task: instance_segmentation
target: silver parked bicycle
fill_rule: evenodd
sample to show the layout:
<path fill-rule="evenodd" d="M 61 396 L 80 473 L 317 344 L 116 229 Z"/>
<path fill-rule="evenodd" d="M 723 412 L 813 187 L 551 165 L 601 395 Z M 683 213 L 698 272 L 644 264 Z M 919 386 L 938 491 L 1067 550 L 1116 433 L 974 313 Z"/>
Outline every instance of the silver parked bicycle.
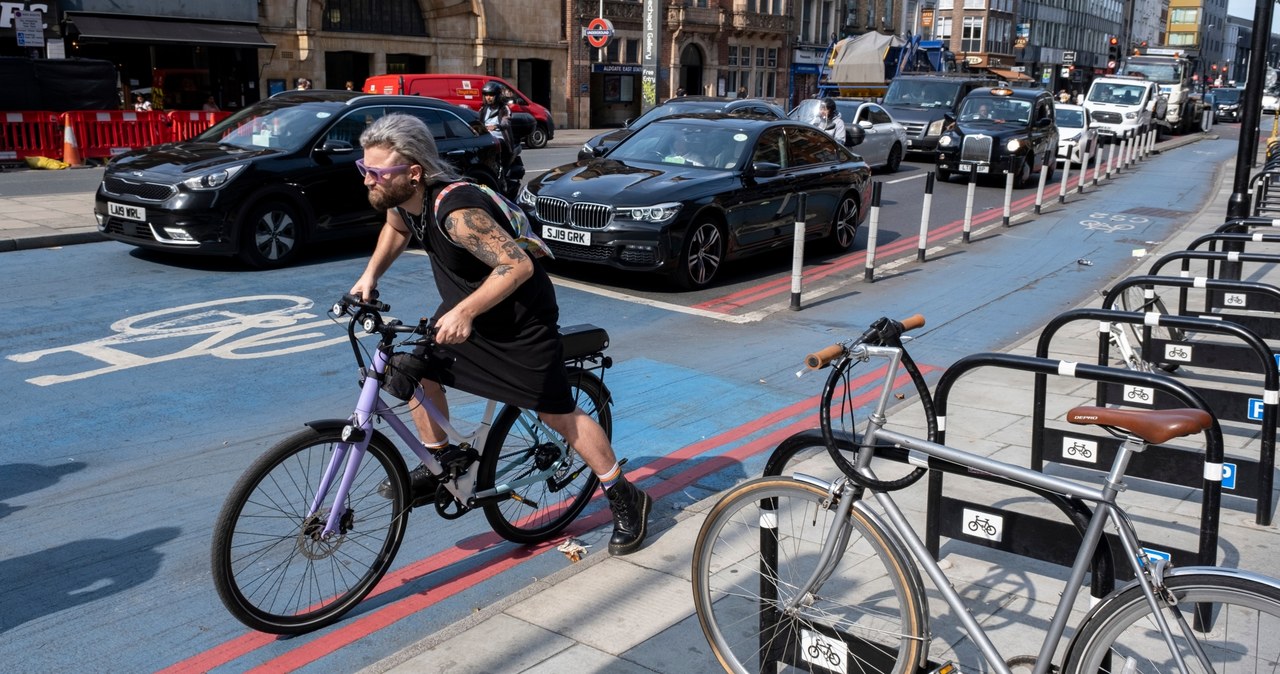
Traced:
<path fill-rule="evenodd" d="M 1215 423 L 1210 414 L 1194 409 L 1148 411 L 1081 406 L 1067 413 L 1070 423 L 1097 425 L 1125 440 L 1101 486 L 1081 484 L 887 429 L 885 415 L 905 353 L 902 332 L 925 324 L 919 315 L 900 323 L 883 317 L 860 336 L 808 357 L 813 368 L 835 364 L 821 398 L 820 419 L 827 450 L 844 475 L 832 483 L 804 475 L 756 478 L 729 490 L 709 512 L 696 540 L 692 569 L 694 600 L 700 625 L 720 663 L 730 672 L 895 672 L 957 671 L 929 663 L 930 630 L 922 568 L 994 672 L 1009 673 L 1012 666 L 1030 666 L 1035 674 L 1277 672 L 1280 662 L 1280 582 L 1244 570 L 1216 567 L 1173 568 L 1144 552 L 1129 517 L 1117 502 L 1129 459 L 1150 445 L 1205 431 Z M 1093 505 L 1093 514 L 1038 655 L 1008 658 L 1000 654 L 890 494 L 917 481 L 931 467 L 945 464 L 988 474 Z M 1114 527 L 1136 580 L 1115 590 L 1073 623 L 1071 612 L 1108 523 Z M 879 398 L 853 453 L 844 451 L 853 435 L 846 428 L 853 411 L 838 403 L 849 370 L 874 358 L 888 361 Z M 915 466 L 905 475 L 886 480 L 875 469 L 889 453 Z M 1074 629 L 1058 663 L 1054 656 L 1070 626 Z M 923 384 L 918 369 L 907 367 L 913 381 Z"/>

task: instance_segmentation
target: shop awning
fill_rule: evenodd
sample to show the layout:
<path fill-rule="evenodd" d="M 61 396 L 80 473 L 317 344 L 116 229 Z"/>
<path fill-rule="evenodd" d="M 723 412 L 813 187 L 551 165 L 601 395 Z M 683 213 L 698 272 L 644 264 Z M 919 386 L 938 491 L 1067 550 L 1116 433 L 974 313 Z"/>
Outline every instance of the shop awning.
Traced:
<path fill-rule="evenodd" d="M 272 48 L 276 45 L 264 41 L 256 25 L 235 23 L 176 21 L 67 13 L 67 19 L 79 34 L 79 39 L 90 39 L 120 42 L 138 42 L 152 44 L 192 44 L 229 47 L 254 48 Z"/>
<path fill-rule="evenodd" d="M 998 77 L 1010 82 L 1029 82 L 1034 79 L 1024 73 L 1001 68 L 989 67 L 987 70 Z"/>

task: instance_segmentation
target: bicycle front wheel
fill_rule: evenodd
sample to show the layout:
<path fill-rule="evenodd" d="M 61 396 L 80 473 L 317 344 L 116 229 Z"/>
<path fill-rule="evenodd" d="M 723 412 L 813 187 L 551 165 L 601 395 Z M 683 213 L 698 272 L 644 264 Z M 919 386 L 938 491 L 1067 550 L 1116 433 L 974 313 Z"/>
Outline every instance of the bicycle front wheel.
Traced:
<path fill-rule="evenodd" d="M 825 489 L 788 477 L 766 477 L 748 481 L 729 491 L 710 511 L 696 539 L 692 571 L 695 608 L 702 630 L 722 666 L 729 672 L 777 672 L 781 663 L 804 672 L 915 672 L 922 663 L 926 644 L 927 608 L 919 577 L 876 522 L 855 507 L 840 531 L 842 539 L 831 575 L 792 605 L 815 570 L 820 552 L 836 515 Z"/>
<path fill-rule="evenodd" d="M 1233 672 L 1275 672 L 1280 664 L 1280 592 L 1274 586 L 1244 577 L 1190 573 L 1166 578 L 1166 586 L 1177 600 L 1176 612 L 1182 617 L 1186 630 L 1180 629 L 1180 623 L 1169 608 L 1165 612 L 1176 643 L 1191 672 L 1225 674 Z M 1063 671 L 1078 674 L 1108 672 L 1125 672 L 1133 674 L 1162 674 L 1178 671 L 1139 586 L 1133 586 L 1125 591 L 1084 625 L 1070 648 Z M 1213 666 L 1210 670 L 1196 657 L 1200 648 Z"/>
<path fill-rule="evenodd" d="M 333 478 L 326 501 L 315 514 L 307 515 L 340 437 L 340 428 L 321 431 L 309 428 L 282 441 L 257 460 L 232 489 L 215 525 L 212 547 L 212 575 L 220 598 L 232 615 L 250 628 L 274 634 L 299 634 L 331 624 L 363 599 L 384 575 L 401 544 L 407 524 L 407 471 L 397 449 L 382 436 L 374 436 L 349 490 L 338 532 L 325 539 L 322 535 L 342 473 Z M 389 478 L 393 486 L 391 498 L 379 494 L 379 485 Z"/>
<path fill-rule="evenodd" d="M 493 424 L 478 468 L 477 489 L 481 491 L 500 485 L 511 485 L 544 471 L 560 460 L 560 467 L 544 479 L 513 487 L 510 497 L 484 506 L 485 516 L 493 530 L 507 540 L 524 544 L 538 543 L 556 534 L 575 519 L 589 502 L 599 479 L 577 452 L 564 439 L 549 428 L 541 424 L 528 426 L 520 421 L 521 409 L 506 405 Z M 610 401 L 601 381 L 586 372 L 571 370 L 569 376 L 570 386 L 578 407 L 598 422 L 607 437 L 611 438 L 612 424 Z M 562 451 L 557 442 L 566 447 Z"/>
<path fill-rule="evenodd" d="M 1122 291 L 1120 297 L 1121 306 L 1124 311 L 1142 313 L 1154 312 L 1167 315 L 1171 314 L 1158 296 L 1146 297 L 1144 288 L 1137 286 L 1129 286 Z M 1152 339 L 1156 340 L 1177 342 L 1185 339 L 1185 331 L 1177 328 L 1171 328 L 1160 326 L 1150 326 Z M 1140 352 L 1144 338 L 1144 325 L 1131 323 L 1126 325 L 1134 339 L 1135 349 Z M 1159 363 L 1155 366 L 1166 372 L 1173 372 L 1180 366 L 1176 363 Z"/>

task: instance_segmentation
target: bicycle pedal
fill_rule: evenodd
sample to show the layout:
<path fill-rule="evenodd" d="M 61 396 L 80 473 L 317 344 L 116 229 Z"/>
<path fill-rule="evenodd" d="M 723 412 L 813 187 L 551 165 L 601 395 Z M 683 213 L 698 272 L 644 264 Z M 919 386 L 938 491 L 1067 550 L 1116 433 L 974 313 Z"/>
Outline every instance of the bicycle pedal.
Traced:
<path fill-rule="evenodd" d="M 927 674 L 962 674 L 960 668 L 954 663 L 949 661 L 937 666 L 932 669 L 928 670 Z"/>

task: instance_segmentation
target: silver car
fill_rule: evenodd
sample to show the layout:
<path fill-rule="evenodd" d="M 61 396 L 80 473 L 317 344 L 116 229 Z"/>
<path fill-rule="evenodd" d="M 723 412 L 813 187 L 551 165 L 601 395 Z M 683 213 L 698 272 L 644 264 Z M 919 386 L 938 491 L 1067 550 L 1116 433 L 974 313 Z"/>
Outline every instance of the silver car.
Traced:
<path fill-rule="evenodd" d="M 1059 133 L 1058 149 L 1057 154 L 1059 160 L 1079 164 L 1083 161 L 1083 152 L 1087 151 L 1089 157 L 1098 157 L 1098 131 L 1089 118 L 1089 114 L 1082 106 L 1055 102 L 1055 115 Z"/>
<path fill-rule="evenodd" d="M 887 172 L 893 172 L 899 169 L 906 147 L 906 131 L 904 126 L 892 119 L 888 111 L 874 101 L 858 99 L 835 98 L 837 110 L 847 126 L 847 138 L 855 137 L 854 127 L 862 128 L 864 139 L 857 146 L 855 152 L 860 155 L 866 163 L 874 168 L 882 168 Z M 821 99 L 806 99 L 787 114 L 790 119 L 813 124 L 819 114 Z"/>

